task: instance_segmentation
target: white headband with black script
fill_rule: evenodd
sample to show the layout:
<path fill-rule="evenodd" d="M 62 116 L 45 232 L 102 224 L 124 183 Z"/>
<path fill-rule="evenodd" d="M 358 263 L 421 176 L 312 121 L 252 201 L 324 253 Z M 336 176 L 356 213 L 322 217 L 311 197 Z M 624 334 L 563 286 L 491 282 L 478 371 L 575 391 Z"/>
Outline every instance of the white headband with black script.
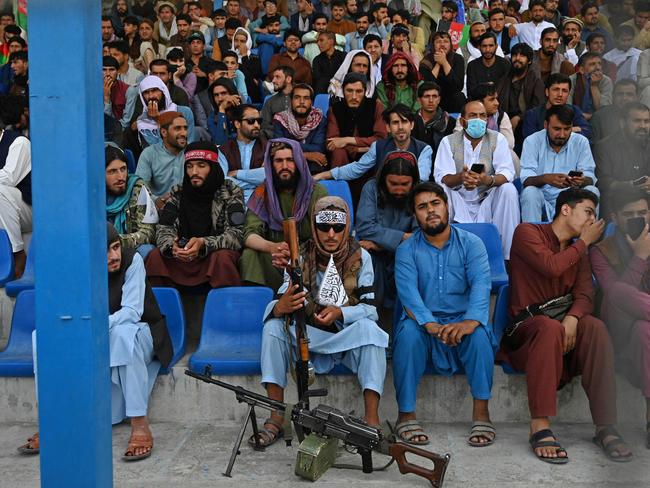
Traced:
<path fill-rule="evenodd" d="M 347 222 L 347 216 L 346 212 L 333 210 L 322 210 L 316 214 L 316 224 L 346 224 Z"/>

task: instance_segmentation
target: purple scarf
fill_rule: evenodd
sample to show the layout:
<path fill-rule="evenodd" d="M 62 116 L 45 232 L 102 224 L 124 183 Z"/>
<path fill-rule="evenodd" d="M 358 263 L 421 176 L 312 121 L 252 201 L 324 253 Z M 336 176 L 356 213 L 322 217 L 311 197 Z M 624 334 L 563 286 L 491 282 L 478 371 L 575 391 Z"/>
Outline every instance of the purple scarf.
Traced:
<path fill-rule="evenodd" d="M 307 214 L 315 183 L 312 176 L 300 145 L 297 141 L 281 138 L 269 140 L 266 146 L 264 159 L 265 181 L 258 186 L 248 202 L 248 208 L 252 211 L 274 231 L 283 231 L 283 223 L 284 217 L 281 209 L 279 197 L 273 183 L 273 169 L 270 154 L 271 145 L 275 142 L 282 142 L 291 146 L 299 178 L 295 194 L 293 208 L 293 216 L 299 224 Z"/>

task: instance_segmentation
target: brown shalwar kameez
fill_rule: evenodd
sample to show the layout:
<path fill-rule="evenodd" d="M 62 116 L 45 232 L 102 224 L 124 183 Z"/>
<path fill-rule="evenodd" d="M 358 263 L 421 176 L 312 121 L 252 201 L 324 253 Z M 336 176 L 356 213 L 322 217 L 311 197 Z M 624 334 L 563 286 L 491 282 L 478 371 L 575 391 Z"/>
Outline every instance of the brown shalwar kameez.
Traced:
<path fill-rule="evenodd" d="M 509 313 L 511 318 L 516 316 L 529 305 L 538 304 L 572 292 L 574 302 L 568 313 L 578 319 L 576 344 L 574 349 L 564 356 L 563 351 L 564 328 L 559 321 L 543 316 L 532 317 L 521 324 L 512 337 L 504 336 L 497 359 L 509 363 L 515 370 L 526 373 L 530 414 L 532 418 L 556 416 L 557 411 L 556 390 L 560 389 L 575 376 L 582 375 L 582 384 L 588 397 L 593 420 L 596 425 L 611 425 L 616 423 L 614 355 L 610 338 L 604 323 L 591 315 L 593 308 L 593 287 L 586 243 L 579 239 L 563 250 L 550 224 L 520 224 L 515 231 L 511 251 L 510 304 Z"/>

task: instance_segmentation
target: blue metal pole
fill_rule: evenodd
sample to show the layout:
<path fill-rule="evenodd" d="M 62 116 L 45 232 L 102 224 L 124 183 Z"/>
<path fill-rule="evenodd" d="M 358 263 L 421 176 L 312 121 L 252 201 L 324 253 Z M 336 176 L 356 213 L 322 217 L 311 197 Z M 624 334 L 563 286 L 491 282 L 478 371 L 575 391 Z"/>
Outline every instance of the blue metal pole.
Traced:
<path fill-rule="evenodd" d="M 39 248 L 36 258 L 36 312 L 39 385 L 39 416 L 41 440 L 41 487 L 112 487 L 109 355 L 107 315 L 107 277 L 105 197 L 103 154 L 103 118 L 101 70 L 100 2 L 85 0 L 29 0 L 30 102 L 34 206 L 34 236 Z"/>

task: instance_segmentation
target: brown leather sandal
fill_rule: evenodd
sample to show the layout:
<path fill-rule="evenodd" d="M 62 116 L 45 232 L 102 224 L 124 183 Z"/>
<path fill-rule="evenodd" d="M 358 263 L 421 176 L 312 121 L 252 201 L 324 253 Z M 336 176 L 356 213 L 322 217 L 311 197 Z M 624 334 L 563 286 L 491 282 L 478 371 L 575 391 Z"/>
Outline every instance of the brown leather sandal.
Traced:
<path fill-rule="evenodd" d="M 121 459 L 128 462 L 141 460 L 150 457 L 153 449 L 153 438 L 151 434 L 145 433 L 132 433 L 128 443 L 127 449 Z M 136 455 L 135 453 L 138 448 L 149 448 L 149 450 L 142 454 Z"/>
<path fill-rule="evenodd" d="M 269 418 L 264 421 L 264 426 L 258 430 L 258 435 L 259 449 L 262 450 L 276 442 L 284 436 L 283 425 L 272 418 Z M 248 444 L 255 449 L 257 448 L 254 436 L 252 434 L 248 440 Z M 270 425 L 276 428 L 277 430 L 268 429 L 265 425 Z"/>
<path fill-rule="evenodd" d="M 28 438 L 27 443 L 17 448 L 18 452 L 25 455 L 34 455 L 40 453 L 39 433 L 35 433 L 32 437 Z M 33 446 L 36 444 L 36 447 Z"/>

